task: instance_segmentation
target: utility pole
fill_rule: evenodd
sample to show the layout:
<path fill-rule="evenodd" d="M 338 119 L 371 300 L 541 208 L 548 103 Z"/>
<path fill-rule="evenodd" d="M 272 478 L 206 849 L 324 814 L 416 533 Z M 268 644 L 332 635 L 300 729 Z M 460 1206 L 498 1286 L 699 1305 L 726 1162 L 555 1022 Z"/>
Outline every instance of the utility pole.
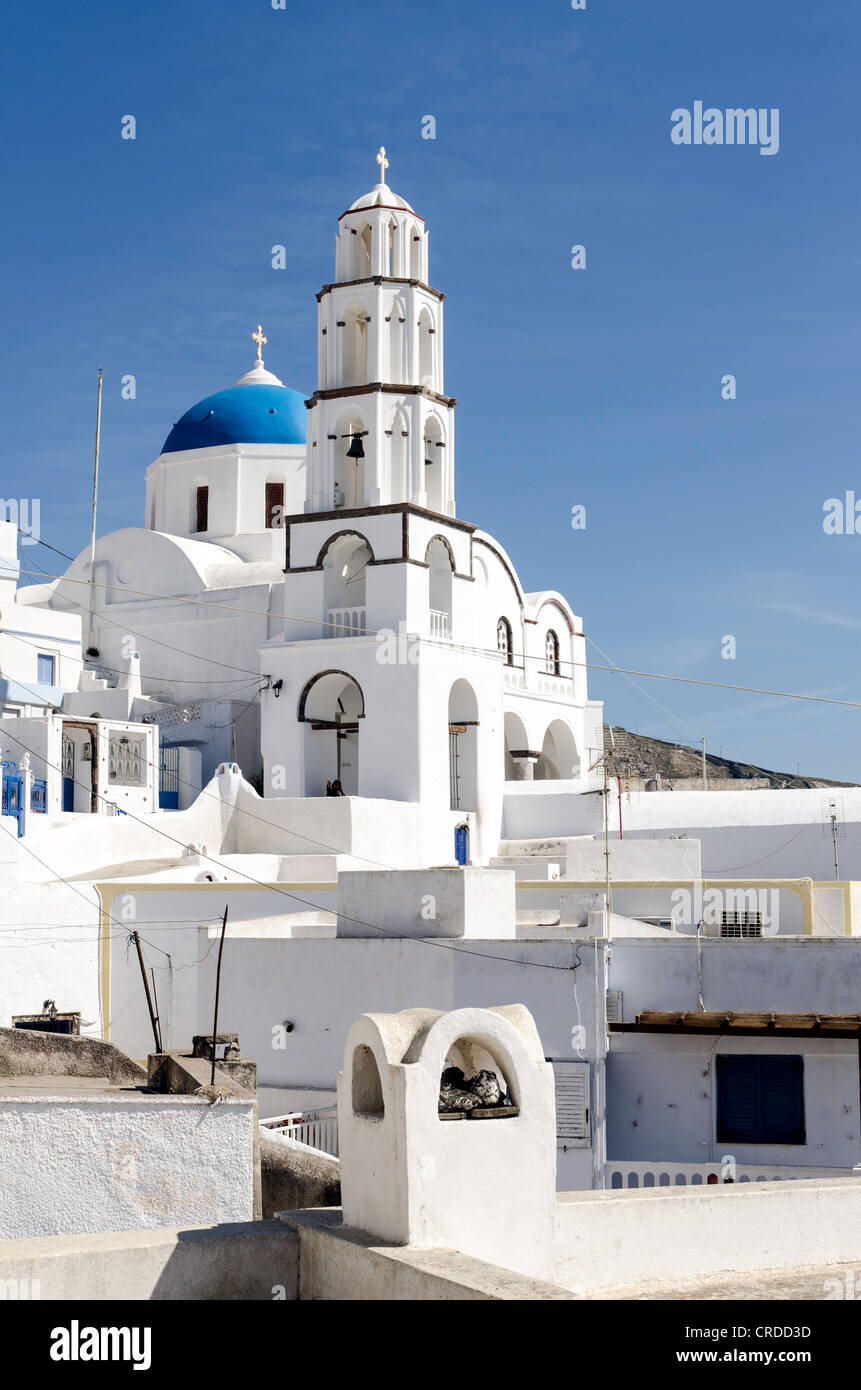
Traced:
<path fill-rule="evenodd" d="M 703 791 L 707 790 L 707 773 L 706 750 L 706 739 L 703 735 L 702 740 L 702 773 Z"/>

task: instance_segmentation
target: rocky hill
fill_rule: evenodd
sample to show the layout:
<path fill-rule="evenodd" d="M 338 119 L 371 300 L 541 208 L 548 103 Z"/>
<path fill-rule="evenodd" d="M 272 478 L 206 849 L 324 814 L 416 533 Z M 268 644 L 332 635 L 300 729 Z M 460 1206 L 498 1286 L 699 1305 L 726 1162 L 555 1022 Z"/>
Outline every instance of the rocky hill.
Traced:
<path fill-rule="evenodd" d="M 608 766 L 612 774 L 647 781 L 659 778 L 664 787 L 701 783 L 702 773 L 701 752 L 691 747 L 632 733 L 626 729 L 613 726 L 614 752 L 611 745 L 610 726 L 604 725 L 604 749 L 609 758 Z M 707 781 L 725 786 L 728 782 L 737 781 L 741 790 L 744 783 L 752 783 L 757 787 L 782 788 L 824 788 L 857 785 L 851 783 L 777 772 L 707 753 Z"/>

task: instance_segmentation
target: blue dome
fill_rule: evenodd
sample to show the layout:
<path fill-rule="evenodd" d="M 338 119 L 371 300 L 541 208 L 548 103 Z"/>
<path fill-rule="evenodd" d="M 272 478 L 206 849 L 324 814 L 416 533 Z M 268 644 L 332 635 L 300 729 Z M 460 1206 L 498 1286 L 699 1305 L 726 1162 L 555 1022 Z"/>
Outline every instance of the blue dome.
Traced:
<path fill-rule="evenodd" d="M 212 447 L 227 444 L 305 444 L 307 437 L 307 415 L 304 395 L 282 385 L 247 384 L 233 386 L 209 396 L 192 407 L 174 426 L 164 444 L 162 452 L 166 453 Z"/>

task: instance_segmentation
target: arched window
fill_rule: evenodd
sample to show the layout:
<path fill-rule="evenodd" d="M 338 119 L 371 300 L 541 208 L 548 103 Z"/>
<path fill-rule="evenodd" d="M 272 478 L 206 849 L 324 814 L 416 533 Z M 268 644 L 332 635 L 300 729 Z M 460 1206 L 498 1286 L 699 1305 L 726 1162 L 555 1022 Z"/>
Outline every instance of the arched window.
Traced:
<path fill-rule="evenodd" d="M 560 651 L 558 635 L 552 630 L 548 630 L 545 641 L 545 673 L 557 676 L 560 674 Z"/>
<path fill-rule="evenodd" d="M 503 657 L 506 665 L 513 665 L 513 657 L 512 630 L 507 618 L 501 617 L 497 626 L 497 644 L 498 650 Z"/>

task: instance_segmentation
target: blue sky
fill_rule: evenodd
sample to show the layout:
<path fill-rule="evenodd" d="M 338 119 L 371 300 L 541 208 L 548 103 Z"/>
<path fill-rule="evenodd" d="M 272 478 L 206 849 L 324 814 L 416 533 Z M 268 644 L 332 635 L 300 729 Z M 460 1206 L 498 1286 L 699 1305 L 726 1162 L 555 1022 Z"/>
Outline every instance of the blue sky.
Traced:
<path fill-rule="evenodd" d="M 315 386 L 315 291 L 332 277 L 336 217 L 376 180 L 375 150 L 387 144 L 391 185 L 429 219 L 432 281 L 446 297 L 446 389 L 457 398 L 457 513 L 499 536 L 529 589 L 556 587 L 568 596 L 590 635 L 617 665 L 713 681 L 861 700 L 860 535 L 825 536 L 822 502 L 861 485 L 858 462 L 860 202 L 857 102 L 861 17 L 847 4 L 732 0 L 708 7 L 683 0 L 592 0 L 579 12 L 567 0 L 401 3 L 289 0 L 282 12 L 265 0 L 151 0 L 146 4 L 48 1 L 6 15 L 1 69 L 3 409 L 2 495 L 41 497 L 43 538 L 73 553 L 87 543 L 96 367 L 105 367 L 100 531 L 143 522 L 143 473 L 180 413 L 251 366 L 253 325 L 264 323 L 267 366 L 300 391 Z M 621 676 L 593 672 L 589 685 L 612 721 L 663 738 L 707 736 L 711 750 L 780 769 L 861 781 L 860 710 L 644 680 L 638 693 Z M 670 112 L 700 100 L 707 106 L 780 109 L 780 153 L 766 158 L 754 147 L 673 145 Z M 572 244 L 587 246 L 586 270 L 570 269 Z M 121 400 L 120 378 L 134 373 L 138 398 Z M 287 269 L 271 269 L 270 247 L 287 246 Z M 137 140 L 119 138 L 124 114 L 136 116 Z M 571 530 L 573 505 L 587 506 L 586 531 Z M 721 400 L 721 378 L 737 377 L 737 400 Z M 436 117 L 437 139 L 421 139 L 422 116 Z M 721 659 L 721 638 L 736 637 L 736 660 Z"/>

